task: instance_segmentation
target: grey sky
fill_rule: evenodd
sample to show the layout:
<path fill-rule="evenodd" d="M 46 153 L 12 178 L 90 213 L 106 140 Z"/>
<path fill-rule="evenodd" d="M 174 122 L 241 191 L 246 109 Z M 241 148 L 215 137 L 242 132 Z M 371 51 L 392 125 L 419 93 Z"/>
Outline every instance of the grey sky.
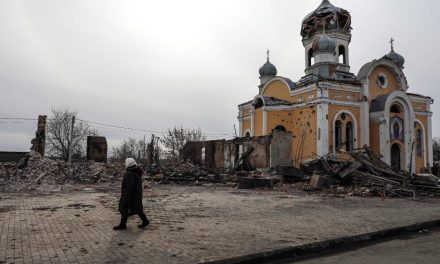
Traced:
<path fill-rule="evenodd" d="M 211 1 L 207 0 L 167 1 L 62 1 L 52 0 L 26 1 L 4 0 L 0 2 L 0 117 L 27 117 L 36 118 L 38 114 L 49 114 L 52 107 L 66 106 L 79 111 L 79 118 L 88 120 L 131 127 L 163 131 L 175 125 L 201 129 L 210 134 L 234 133 L 233 125 L 237 123 L 237 105 L 253 98 L 258 92 L 258 68 L 265 62 L 266 48 L 271 49 L 271 62 L 278 68 L 278 74 L 296 81 L 304 74 L 304 51 L 299 33 L 302 19 L 319 5 L 321 0 L 294 1 L 290 0 L 233 0 Z M 437 83 L 440 57 L 439 48 L 440 1 L 432 0 L 405 1 L 395 0 L 331 0 L 333 4 L 348 10 L 352 16 L 353 35 L 350 50 L 351 71 L 356 74 L 362 65 L 389 52 L 391 36 L 395 39 L 395 50 L 406 58 L 405 71 L 410 87 L 410 92 L 428 95 L 436 99 L 440 93 Z M 20 124 L 0 123 L 0 150 L 27 150 L 36 127 L 33 123 Z M 142 138 L 143 134 L 114 129 L 96 127 L 103 136 L 107 136 L 112 147 L 122 139 L 130 137 Z M 440 107 L 437 101 L 433 106 L 433 136 L 440 136 L 440 122 L 436 122 Z"/>

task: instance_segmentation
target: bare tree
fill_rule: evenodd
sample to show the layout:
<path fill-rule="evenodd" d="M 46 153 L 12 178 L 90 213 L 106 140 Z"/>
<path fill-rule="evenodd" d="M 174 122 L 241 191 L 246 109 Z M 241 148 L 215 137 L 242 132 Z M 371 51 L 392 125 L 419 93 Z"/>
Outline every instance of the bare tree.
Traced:
<path fill-rule="evenodd" d="M 164 145 L 168 150 L 171 157 L 177 157 L 180 151 L 188 141 L 202 141 L 206 139 L 205 135 L 200 128 L 196 129 L 187 129 L 182 127 L 175 127 L 172 129 L 168 129 L 167 133 L 161 140 Z"/>
<path fill-rule="evenodd" d="M 127 158 L 147 159 L 146 158 L 146 146 L 144 141 L 143 140 L 139 140 L 137 141 L 133 138 L 129 138 L 128 140 L 124 140 L 119 147 L 116 147 L 112 148 L 112 155 L 113 159 L 118 160 L 123 160 Z"/>
<path fill-rule="evenodd" d="M 90 128 L 89 124 L 81 121 L 74 122 L 73 133 L 71 138 L 72 124 L 72 118 L 77 115 L 77 111 L 71 111 L 66 108 L 59 108 L 55 109 L 52 109 L 52 115 L 49 119 L 47 125 L 47 147 L 49 155 L 61 158 L 66 161 L 68 161 L 69 144 L 72 149 L 72 154 L 79 154 L 82 158 L 85 154 L 85 149 L 87 136 L 92 136 L 97 135 L 97 131 Z M 70 141 L 72 137 L 72 143 Z"/>

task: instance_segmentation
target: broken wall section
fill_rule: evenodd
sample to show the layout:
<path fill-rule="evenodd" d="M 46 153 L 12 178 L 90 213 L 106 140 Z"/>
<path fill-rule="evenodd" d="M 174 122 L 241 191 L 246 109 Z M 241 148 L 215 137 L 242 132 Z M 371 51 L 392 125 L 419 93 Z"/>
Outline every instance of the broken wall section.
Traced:
<path fill-rule="evenodd" d="M 246 137 L 236 138 L 232 140 L 217 140 L 194 142 L 190 142 L 186 143 L 181 153 L 181 157 L 183 161 L 189 161 L 197 165 L 205 166 L 206 168 L 219 169 L 230 171 L 236 169 L 241 164 L 247 165 L 243 167 L 253 170 L 259 168 L 266 168 L 280 166 L 292 166 L 291 148 L 292 140 L 292 134 L 288 132 L 282 131 L 274 130 L 272 135 L 256 137 Z M 244 153 L 247 157 L 242 157 Z"/>

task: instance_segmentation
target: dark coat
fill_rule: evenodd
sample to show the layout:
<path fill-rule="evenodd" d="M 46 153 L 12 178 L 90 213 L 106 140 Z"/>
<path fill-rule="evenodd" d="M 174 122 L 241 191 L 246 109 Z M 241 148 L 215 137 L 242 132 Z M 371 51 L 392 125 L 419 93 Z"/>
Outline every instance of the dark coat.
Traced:
<path fill-rule="evenodd" d="M 138 214 L 143 212 L 143 203 L 142 205 L 143 189 L 142 180 L 143 170 L 138 166 L 132 166 L 134 167 L 127 168 L 123 178 L 121 189 L 121 197 L 119 203 L 119 211 L 123 217 L 127 217 L 131 215 Z"/>

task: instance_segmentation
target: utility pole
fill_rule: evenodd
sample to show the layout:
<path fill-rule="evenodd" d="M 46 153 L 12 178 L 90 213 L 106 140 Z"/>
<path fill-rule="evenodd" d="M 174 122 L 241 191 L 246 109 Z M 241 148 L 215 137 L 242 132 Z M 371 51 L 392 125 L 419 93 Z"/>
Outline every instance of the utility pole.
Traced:
<path fill-rule="evenodd" d="M 237 138 L 237 133 L 235 123 L 234 126 L 235 138 Z"/>
<path fill-rule="evenodd" d="M 70 137 L 68 147 L 68 162 L 71 163 L 72 153 L 72 146 L 74 128 L 75 120 L 75 116 L 73 116 L 72 119 L 71 129 L 70 133 Z"/>

